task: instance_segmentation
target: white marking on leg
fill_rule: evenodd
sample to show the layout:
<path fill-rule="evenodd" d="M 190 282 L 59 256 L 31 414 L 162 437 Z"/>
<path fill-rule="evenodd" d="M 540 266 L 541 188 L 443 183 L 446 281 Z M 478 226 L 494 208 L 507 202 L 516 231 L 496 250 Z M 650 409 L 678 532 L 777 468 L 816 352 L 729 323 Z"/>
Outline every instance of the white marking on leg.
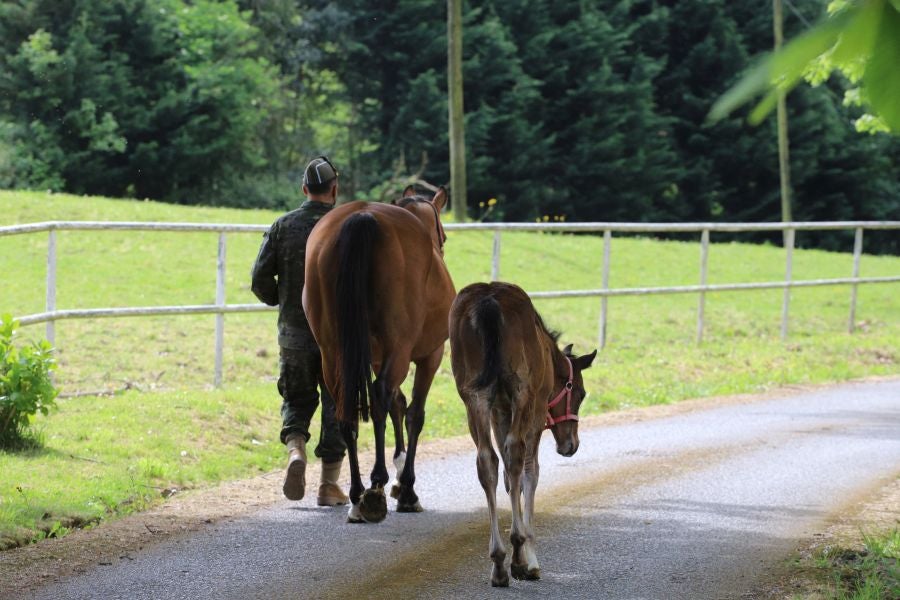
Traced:
<path fill-rule="evenodd" d="M 354 504 L 351 504 L 348 511 L 348 516 L 347 521 L 350 523 L 360 523 L 364 522 L 364 519 L 358 505 Z"/>

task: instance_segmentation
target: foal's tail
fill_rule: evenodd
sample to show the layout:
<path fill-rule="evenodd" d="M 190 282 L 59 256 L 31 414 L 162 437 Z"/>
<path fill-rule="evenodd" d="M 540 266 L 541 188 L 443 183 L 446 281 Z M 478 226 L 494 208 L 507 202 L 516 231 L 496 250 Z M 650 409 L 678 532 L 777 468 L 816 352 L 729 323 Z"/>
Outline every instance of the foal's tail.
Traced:
<path fill-rule="evenodd" d="M 472 325 L 480 336 L 482 341 L 483 361 L 482 370 L 473 385 L 478 389 L 495 388 L 502 374 L 502 369 L 500 343 L 500 333 L 502 326 L 502 316 L 499 304 L 495 298 L 489 295 L 481 298 L 475 306 L 472 318 Z"/>
<path fill-rule="evenodd" d="M 352 422 L 357 413 L 365 422 L 369 418 L 369 392 L 372 382 L 369 316 L 369 301 L 373 247 L 378 234 L 378 225 L 373 214 L 357 212 L 345 220 L 338 235 L 337 245 L 338 253 L 338 268 L 336 290 L 338 340 L 341 353 L 338 387 L 343 391 L 343 406 L 336 407 L 342 420 Z"/>

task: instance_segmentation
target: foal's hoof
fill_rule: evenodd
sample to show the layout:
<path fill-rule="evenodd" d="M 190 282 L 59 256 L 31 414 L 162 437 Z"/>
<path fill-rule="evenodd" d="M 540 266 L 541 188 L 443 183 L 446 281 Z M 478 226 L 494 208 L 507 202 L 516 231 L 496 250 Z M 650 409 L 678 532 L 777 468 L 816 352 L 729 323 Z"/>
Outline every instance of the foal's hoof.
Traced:
<path fill-rule="evenodd" d="M 414 513 L 423 512 L 423 508 L 417 499 L 416 501 L 410 504 L 398 502 L 396 510 L 401 513 Z"/>
<path fill-rule="evenodd" d="M 364 492 L 361 498 L 359 508 L 362 517 L 366 522 L 373 523 L 377 523 L 383 521 L 387 514 L 387 503 L 383 488 L 372 488 Z"/>
<path fill-rule="evenodd" d="M 394 483 L 391 488 L 390 494 L 391 498 L 396 499 L 398 499 L 400 495 L 401 489 L 401 487 L 399 483 Z"/>
<path fill-rule="evenodd" d="M 540 569 L 537 567 L 529 569 L 527 565 L 521 565 L 511 564 L 511 572 L 513 577 L 518 580 L 540 580 Z"/>
<path fill-rule="evenodd" d="M 501 568 L 494 567 L 492 570 L 491 579 L 491 583 L 492 587 L 509 587 L 509 572 L 505 568 Z"/>

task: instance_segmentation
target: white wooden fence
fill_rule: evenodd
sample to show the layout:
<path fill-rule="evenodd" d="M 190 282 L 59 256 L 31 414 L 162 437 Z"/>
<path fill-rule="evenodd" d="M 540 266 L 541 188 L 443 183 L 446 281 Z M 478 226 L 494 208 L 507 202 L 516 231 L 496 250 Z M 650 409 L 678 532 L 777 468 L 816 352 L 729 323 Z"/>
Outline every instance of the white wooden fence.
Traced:
<path fill-rule="evenodd" d="M 491 278 L 496 281 L 500 276 L 501 231 L 525 231 L 602 233 L 604 241 L 600 287 L 595 289 L 528 292 L 534 298 L 600 297 L 599 343 L 602 348 L 606 343 L 608 298 L 615 296 L 698 293 L 696 337 L 698 343 L 703 340 L 705 299 L 706 292 L 772 289 L 783 288 L 781 336 L 784 340 L 788 332 L 790 288 L 850 284 L 851 292 L 848 328 L 852 333 L 854 327 L 858 284 L 900 282 L 900 275 L 884 277 L 859 277 L 864 230 L 900 230 L 900 221 L 860 221 L 852 222 L 728 223 L 503 223 L 445 224 L 447 231 L 494 231 Z M 54 321 L 67 319 L 185 314 L 216 314 L 214 385 L 221 386 L 225 314 L 277 310 L 262 304 L 226 304 L 225 275 L 226 233 L 265 232 L 269 226 L 261 225 L 131 222 L 54 221 L 31 224 L 0 227 L 0 237 L 13 235 L 49 232 L 48 244 L 45 312 L 17 317 L 22 326 L 46 322 L 46 336 L 51 344 L 55 343 Z M 56 232 L 63 230 L 107 230 L 199 232 L 215 232 L 219 235 L 215 305 L 193 305 L 57 310 L 56 305 L 57 259 Z M 698 285 L 630 288 L 609 288 L 611 241 L 613 233 L 700 233 L 700 264 Z M 711 285 L 707 283 L 710 232 L 754 232 L 758 231 L 783 231 L 785 235 L 785 278 L 781 281 Z M 794 280 L 792 275 L 795 232 L 801 230 L 856 230 L 851 277 L 813 280 Z"/>

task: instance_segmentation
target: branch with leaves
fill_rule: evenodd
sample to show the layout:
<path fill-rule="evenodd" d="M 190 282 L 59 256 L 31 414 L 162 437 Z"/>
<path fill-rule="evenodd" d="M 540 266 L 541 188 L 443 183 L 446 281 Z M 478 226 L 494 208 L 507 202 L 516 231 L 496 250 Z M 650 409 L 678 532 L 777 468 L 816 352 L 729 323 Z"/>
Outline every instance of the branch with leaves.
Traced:
<path fill-rule="evenodd" d="M 835 69 L 847 77 L 853 87 L 846 92 L 845 105 L 861 105 L 872 111 L 856 121 L 857 130 L 871 132 L 888 131 L 900 136 L 900 0 L 837 0 L 829 4 L 827 18 L 777 52 L 766 56 L 735 85 L 719 98 L 709 113 L 709 120 L 715 123 L 759 95 L 766 94 L 750 113 L 748 120 L 753 124 L 759 124 L 774 108 L 779 94 L 788 92 L 804 79 L 815 86 L 824 83 Z"/>

